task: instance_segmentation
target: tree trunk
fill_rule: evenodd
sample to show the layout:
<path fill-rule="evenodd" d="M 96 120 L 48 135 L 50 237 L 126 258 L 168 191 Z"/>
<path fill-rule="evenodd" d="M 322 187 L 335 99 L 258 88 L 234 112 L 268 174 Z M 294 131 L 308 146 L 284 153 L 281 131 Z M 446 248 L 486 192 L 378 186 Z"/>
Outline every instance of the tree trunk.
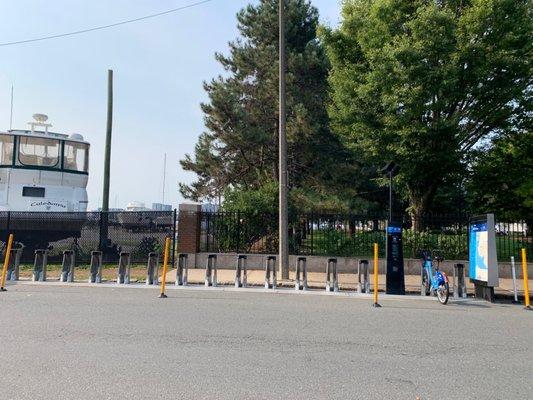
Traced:
<path fill-rule="evenodd" d="M 353 237 L 355 235 L 356 229 L 356 221 L 352 218 L 350 218 L 348 223 L 349 227 L 349 233 L 350 237 Z"/>
<path fill-rule="evenodd" d="M 425 224 L 424 217 L 435 196 L 438 185 L 437 181 L 434 181 L 430 184 L 426 185 L 427 190 L 421 193 L 416 191 L 410 191 L 410 213 L 412 226 L 412 230 L 416 232 L 422 232 L 425 228 Z"/>

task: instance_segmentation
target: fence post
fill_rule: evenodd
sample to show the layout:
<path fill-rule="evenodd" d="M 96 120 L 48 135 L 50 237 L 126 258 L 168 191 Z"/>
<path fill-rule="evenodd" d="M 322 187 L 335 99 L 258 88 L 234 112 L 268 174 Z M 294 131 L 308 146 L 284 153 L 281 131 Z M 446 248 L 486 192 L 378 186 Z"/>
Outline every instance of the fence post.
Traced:
<path fill-rule="evenodd" d="M 177 230 L 178 244 L 178 252 L 183 253 L 194 254 L 199 252 L 200 248 L 201 222 L 202 216 L 201 209 L 201 205 L 191 204 L 180 204 L 179 206 Z M 206 240 L 209 240 L 209 235 L 207 235 Z M 209 252 L 209 247 L 205 250 Z M 209 212 L 205 215 L 209 216 Z"/>
<path fill-rule="evenodd" d="M 314 216 L 312 212 L 311 215 L 310 231 L 311 241 L 311 249 L 310 254 L 313 255 L 314 249 Z"/>
<path fill-rule="evenodd" d="M 239 253 L 240 241 L 240 231 L 241 227 L 240 218 L 240 211 L 237 211 L 237 238 L 236 249 L 236 253 Z"/>

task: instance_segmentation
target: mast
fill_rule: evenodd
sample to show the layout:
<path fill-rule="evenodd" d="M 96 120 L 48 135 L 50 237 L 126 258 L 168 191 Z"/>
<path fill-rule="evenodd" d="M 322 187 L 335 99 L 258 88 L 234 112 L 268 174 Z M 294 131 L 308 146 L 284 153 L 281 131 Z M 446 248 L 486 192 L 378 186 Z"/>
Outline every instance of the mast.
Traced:
<path fill-rule="evenodd" d="M 10 105 L 11 103 L 10 114 L 10 130 L 12 130 L 13 112 L 14 93 L 14 89 L 12 84 L 11 87 L 11 98 Z"/>
<path fill-rule="evenodd" d="M 165 202 L 165 193 L 166 175 L 166 165 L 167 155 L 168 154 L 164 153 L 164 157 L 163 174 L 162 193 L 162 203 L 164 206 Z"/>

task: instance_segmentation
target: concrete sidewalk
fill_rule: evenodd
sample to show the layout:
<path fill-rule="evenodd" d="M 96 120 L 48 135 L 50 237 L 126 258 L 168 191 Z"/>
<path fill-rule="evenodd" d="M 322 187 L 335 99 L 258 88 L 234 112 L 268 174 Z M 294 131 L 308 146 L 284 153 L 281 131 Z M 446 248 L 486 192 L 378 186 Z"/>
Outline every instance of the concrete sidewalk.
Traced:
<path fill-rule="evenodd" d="M 357 287 L 357 275 L 353 273 L 338 273 L 339 288 L 344 291 L 355 291 Z M 308 272 L 308 286 L 312 289 L 325 289 L 326 274 L 319 272 Z M 234 269 L 218 269 L 217 276 L 219 285 L 234 285 L 235 273 Z M 500 287 L 495 290 L 497 296 L 509 298 L 513 297 L 512 279 L 500 278 Z M 420 275 L 405 275 L 406 292 L 414 294 L 420 294 Z M 248 270 L 248 286 L 264 286 L 265 272 L 262 270 Z M 188 270 L 188 279 L 191 284 L 204 284 L 205 270 L 201 268 L 193 268 Z M 131 268 L 131 282 L 143 283 L 146 278 L 146 267 L 136 266 Z M 117 268 L 105 268 L 102 272 L 104 282 L 112 282 L 116 280 Z M 289 280 L 281 280 L 278 273 L 278 287 L 294 287 L 295 272 L 290 271 Z M 75 270 L 75 282 L 87 282 L 88 276 L 88 268 Z M 56 268 L 48 271 L 47 280 L 51 282 L 59 281 L 60 270 Z M 175 283 L 176 269 L 167 271 L 167 284 Z M 380 274 L 378 278 L 379 282 L 378 289 L 385 292 L 386 275 Z M 20 277 L 22 281 L 30 280 L 32 272 L 27 270 L 21 270 Z M 523 283 L 521 279 L 517 279 L 518 294 L 523 297 Z M 474 288 L 467 277 L 467 292 L 473 295 Z M 450 290 L 453 291 L 453 277 L 449 276 L 450 282 Z M 533 280 L 529 279 L 529 286 L 533 291 Z M 372 288 L 373 280 L 371 273 L 370 282 Z M 160 275 L 163 269 L 160 267 Z"/>
<path fill-rule="evenodd" d="M 357 289 L 357 275 L 353 274 L 341 273 L 338 277 L 340 289 L 354 291 Z M 308 287 L 314 289 L 325 289 L 326 277 L 325 273 L 312 272 L 308 274 Z M 405 282 L 406 292 L 419 294 L 421 290 L 421 281 L 420 276 L 412 275 L 405 275 Z M 235 270 L 219 269 L 217 272 L 217 280 L 220 285 L 234 285 L 235 279 Z M 260 270 L 249 270 L 247 274 L 248 285 L 253 286 L 263 286 L 265 281 L 265 272 Z M 513 297 L 513 286 L 512 279 L 500 279 L 500 286 L 495 289 L 496 294 L 502 296 L 509 297 Z M 188 274 L 188 281 L 192 284 L 203 284 L 205 279 L 205 270 L 201 269 L 189 269 Z M 278 278 L 278 286 L 283 287 L 294 287 L 295 272 L 290 271 L 288 280 L 283 280 Z M 380 274 L 378 277 L 378 287 L 380 291 L 385 291 L 386 279 L 386 275 Z M 176 276 L 176 269 L 167 272 L 166 282 L 174 283 Z M 523 296 L 523 284 L 522 280 L 517 280 L 518 292 L 519 296 Z M 466 277 L 467 289 L 468 294 L 473 293 L 474 287 Z M 453 277 L 450 277 L 450 291 L 453 291 Z M 533 280 L 528 280 L 530 288 L 533 288 Z M 373 279 L 371 273 L 370 282 L 372 287 Z"/>

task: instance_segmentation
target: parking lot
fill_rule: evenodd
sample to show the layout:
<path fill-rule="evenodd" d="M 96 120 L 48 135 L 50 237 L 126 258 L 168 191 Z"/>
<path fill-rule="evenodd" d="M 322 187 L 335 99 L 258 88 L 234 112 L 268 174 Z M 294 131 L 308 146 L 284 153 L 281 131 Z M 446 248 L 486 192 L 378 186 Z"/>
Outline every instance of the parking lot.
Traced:
<path fill-rule="evenodd" d="M 491 304 L 473 300 L 440 305 L 433 299 L 380 299 L 383 309 L 372 308 L 370 299 L 344 296 L 294 295 L 256 290 L 245 291 L 197 290 L 168 288 L 168 299 L 157 299 L 157 288 L 70 285 L 20 283 L 8 286 L 9 292 L 0 293 L 1 386 L 4 399 L 146 399 L 150 398 L 197 399 L 421 399 L 524 399 L 533 397 L 533 313 L 511 304 Z"/>

